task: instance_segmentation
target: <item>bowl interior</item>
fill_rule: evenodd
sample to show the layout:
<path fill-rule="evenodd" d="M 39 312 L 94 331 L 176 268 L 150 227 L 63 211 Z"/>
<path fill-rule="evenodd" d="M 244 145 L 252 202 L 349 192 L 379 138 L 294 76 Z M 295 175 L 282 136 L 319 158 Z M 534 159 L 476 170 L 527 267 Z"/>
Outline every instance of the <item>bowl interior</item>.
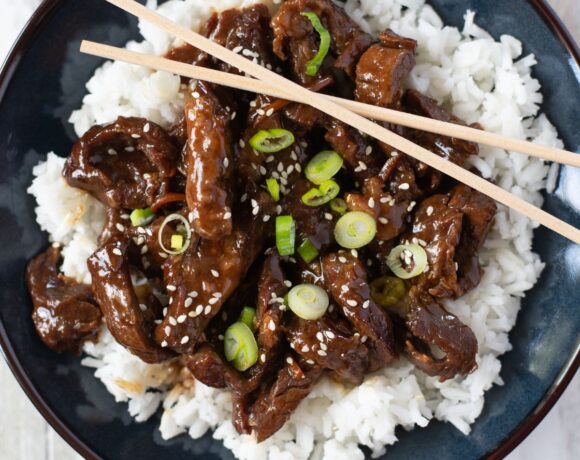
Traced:
<path fill-rule="evenodd" d="M 196 441 L 183 436 L 167 442 L 162 440 L 158 431 L 159 416 L 141 424 L 132 422 L 125 404 L 117 404 L 88 368 L 81 367 L 79 358 L 52 353 L 37 338 L 30 319 L 31 303 L 24 284 L 24 272 L 27 261 L 46 246 L 48 240 L 35 224 L 34 201 L 26 194 L 33 166 L 51 150 L 67 156 L 75 136 L 67 121 L 70 112 L 79 106 L 85 91 L 85 84 L 101 61 L 79 54 L 78 49 L 82 38 L 118 45 L 138 36 L 136 22 L 104 1 L 84 2 L 81 9 L 75 0 L 56 0 L 44 6 L 45 19 L 22 38 L 0 81 L 0 198 L 2 228 L 0 235 L 0 336 L 10 363 L 36 404 L 57 428 L 87 456 L 126 458 L 180 458 L 231 459 L 233 455 L 209 435 Z M 559 375 L 573 361 L 578 343 L 580 320 L 577 309 L 580 298 L 576 289 L 580 276 L 580 247 L 544 229 L 537 229 L 535 248 L 547 265 L 539 284 L 524 299 L 517 324 L 510 336 L 514 349 L 503 357 L 502 377 L 506 385 L 488 391 L 485 407 L 470 436 L 465 436 L 448 424 L 433 422 L 425 429 L 399 430 L 400 442 L 389 449 L 389 458 L 479 458 L 493 451 L 523 422 L 551 391 Z M 534 73 L 542 84 L 545 98 L 543 109 L 556 126 L 568 149 L 580 151 L 580 133 L 574 126 L 579 117 L 580 75 L 577 62 L 529 1 L 491 2 L 484 0 L 431 0 L 447 24 L 462 27 L 463 15 L 468 8 L 475 10 L 477 23 L 497 37 L 507 32 L 523 41 L 526 53 L 534 53 L 539 61 Z M 579 227 L 578 197 L 573 196 L 580 183 L 579 171 L 564 167 L 557 192 L 546 199 L 545 209 Z"/>

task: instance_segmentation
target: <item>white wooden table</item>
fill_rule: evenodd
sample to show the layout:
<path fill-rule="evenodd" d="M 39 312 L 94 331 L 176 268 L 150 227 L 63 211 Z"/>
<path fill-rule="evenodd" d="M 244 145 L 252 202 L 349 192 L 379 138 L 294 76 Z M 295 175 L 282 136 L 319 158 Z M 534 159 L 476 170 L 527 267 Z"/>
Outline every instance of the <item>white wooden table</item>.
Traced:
<path fill-rule="evenodd" d="M 0 356 L 0 460 L 76 460 L 80 458 L 47 424 L 25 395 L 10 372 L 4 361 Z M 580 418 L 580 373 L 575 378 L 554 408 L 532 434 L 509 456 L 507 460 L 580 460 L 580 437 L 576 425 Z M 12 24 L 28 14 L 39 0 L 0 0 L 0 31 Z M 580 40 L 580 0 L 549 0 L 553 5 L 578 40 Z M 0 40 L 0 63 L 3 59 L 2 50 L 8 46 Z M 17 13 L 11 12 L 15 7 L 21 8 Z"/>

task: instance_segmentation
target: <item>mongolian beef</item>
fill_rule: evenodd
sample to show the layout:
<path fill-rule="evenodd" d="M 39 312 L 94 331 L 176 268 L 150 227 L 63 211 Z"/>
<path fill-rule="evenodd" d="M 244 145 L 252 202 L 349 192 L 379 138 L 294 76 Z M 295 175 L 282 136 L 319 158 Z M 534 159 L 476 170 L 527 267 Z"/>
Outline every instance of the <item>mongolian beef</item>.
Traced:
<path fill-rule="evenodd" d="M 445 380 L 472 372 L 476 366 L 477 341 L 471 329 L 444 308 L 442 300 L 460 297 L 480 283 L 479 252 L 496 213 L 495 202 L 309 106 L 241 92 L 201 82 L 181 80 L 187 97 L 182 119 L 169 131 L 145 119 L 121 117 L 107 126 L 94 126 L 75 145 L 62 173 L 69 185 L 90 193 L 107 207 L 107 220 L 97 249 L 87 260 L 93 285 L 82 285 L 59 274 L 60 249 L 55 246 L 29 263 L 27 279 L 34 306 L 33 320 L 40 338 L 53 350 L 79 352 L 83 342 L 98 333 L 102 319 L 117 341 L 148 364 L 171 360 L 186 366 L 196 379 L 209 386 L 232 390 L 235 428 L 241 433 L 254 433 L 260 442 L 276 432 L 324 374 L 348 385 L 359 385 L 366 375 L 405 357 L 426 374 Z M 387 30 L 376 39 L 364 32 L 331 0 L 288 0 L 272 18 L 264 4 L 215 14 L 205 25 L 204 34 L 229 49 L 277 71 L 313 90 L 447 121 L 462 123 L 431 99 L 404 86 L 414 65 L 415 42 Z M 395 126 L 387 127 L 462 167 L 479 150 L 476 144 Z M 172 59 L 234 73 L 238 71 L 187 45 L 171 50 Z"/>

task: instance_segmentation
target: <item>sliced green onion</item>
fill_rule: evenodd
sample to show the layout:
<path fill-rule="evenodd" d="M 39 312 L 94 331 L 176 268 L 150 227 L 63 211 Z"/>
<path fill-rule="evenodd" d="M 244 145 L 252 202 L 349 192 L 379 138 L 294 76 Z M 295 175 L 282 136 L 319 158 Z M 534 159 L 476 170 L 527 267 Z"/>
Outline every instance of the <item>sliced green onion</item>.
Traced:
<path fill-rule="evenodd" d="M 171 236 L 171 248 L 176 250 L 180 250 L 183 246 L 183 244 L 184 240 L 183 235 L 177 234 L 175 234 Z"/>
<path fill-rule="evenodd" d="M 332 210 L 340 214 L 344 214 L 347 210 L 348 209 L 347 204 L 345 200 L 341 198 L 335 198 L 330 202 L 330 206 Z"/>
<path fill-rule="evenodd" d="M 307 263 L 311 262 L 318 257 L 319 253 L 317 249 L 313 244 L 310 239 L 305 239 L 298 248 L 298 252 L 302 259 Z"/>
<path fill-rule="evenodd" d="M 340 170 L 343 164 L 343 160 L 341 156 L 334 151 L 322 151 L 313 157 L 305 168 L 305 175 L 312 183 L 319 185 L 325 181 L 333 178 Z"/>
<path fill-rule="evenodd" d="M 329 202 L 334 199 L 338 195 L 340 191 L 340 187 L 335 181 L 331 180 L 326 180 L 321 184 L 319 188 L 314 188 L 310 190 L 303 195 L 301 199 L 304 204 L 308 206 L 315 207 L 323 205 Z"/>
<path fill-rule="evenodd" d="M 241 314 L 240 315 L 240 321 L 245 324 L 251 329 L 253 329 L 253 324 L 256 312 L 254 308 L 245 306 L 242 310 Z"/>
<path fill-rule="evenodd" d="M 288 215 L 276 217 L 276 244 L 279 254 L 283 256 L 294 254 L 295 248 L 295 237 L 296 229 L 294 219 Z"/>
<path fill-rule="evenodd" d="M 267 189 L 274 200 L 277 203 L 280 199 L 280 188 L 277 180 L 273 178 L 270 178 L 266 180 Z"/>
<path fill-rule="evenodd" d="M 189 246 L 191 242 L 192 234 L 191 227 L 189 223 L 185 217 L 180 214 L 175 213 L 167 216 L 162 223 L 159 229 L 158 236 L 158 242 L 162 250 L 167 253 L 171 255 L 177 255 L 181 254 L 186 251 Z M 173 247 L 173 236 L 180 236 L 182 235 L 172 235 L 171 241 L 171 245 L 172 249 L 166 248 L 163 241 L 163 233 L 166 225 L 174 221 L 180 221 L 183 225 L 183 229 L 185 236 L 185 241 L 179 249 Z"/>
<path fill-rule="evenodd" d="M 130 215 L 130 219 L 132 224 L 132 226 L 136 227 L 146 225 L 150 223 L 154 219 L 155 215 L 150 208 L 146 208 L 142 209 L 134 209 Z"/>
<path fill-rule="evenodd" d="M 252 148 L 259 152 L 266 153 L 275 153 L 285 149 L 294 144 L 295 140 L 293 133 L 285 129 L 277 128 L 278 129 L 261 130 L 252 137 L 249 142 Z"/>
<path fill-rule="evenodd" d="M 305 320 L 314 320 L 318 319 L 324 315 L 329 305 L 329 297 L 325 290 L 315 285 L 307 284 L 301 284 L 292 288 L 288 294 L 288 306 L 296 315 Z"/>
<path fill-rule="evenodd" d="M 372 299 L 378 304 L 384 307 L 390 307 L 396 305 L 404 296 L 407 290 L 404 281 L 399 278 L 390 276 L 384 276 L 373 281 L 370 285 Z"/>
<path fill-rule="evenodd" d="M 308 18 L 316 31 L 320 37 L 320 46 L 318 51 L 314 58 L 307 63 L 306 74 L 309 76 L 315 76 L 318 72 L 320 67 L 329 51 L 331 42 L 331 37 L 329 32 L 322 24 L 319 17 L 313 12 L 305 12 L 301 14 Z"/>
<path fill-rule="evenodd" d="M 409 279 L 422 274 L 427 266 L 427 255 L 424 248 L 417 244 L 407 244 L 403 245 L 399 245 L 392 249 L 387 258 L 387 264 L 393 273 L 398 277 L 402 279 Z"/>
<path fill-rule="evenodd" d="M 356 249 L 364 246 L 370 243 L 375 236 L 377 231 L 375 218 L 366 213 L 362 212 L 348 212 L 337 221 L 334 232 L 335 238 L 339 245 L 345 248 L 352 249 Z"/>
<path fill-rule="evenodd" d="M 242 322 L 236 322 L 226 330 L 224 340 L 224 350 L 227 361 L 232 363 L 235 368 L 240 371 L 244 371 L 248 369 L 256 363 L 258 359 L 258 347 L 254 336 L 250 328 Z"/>

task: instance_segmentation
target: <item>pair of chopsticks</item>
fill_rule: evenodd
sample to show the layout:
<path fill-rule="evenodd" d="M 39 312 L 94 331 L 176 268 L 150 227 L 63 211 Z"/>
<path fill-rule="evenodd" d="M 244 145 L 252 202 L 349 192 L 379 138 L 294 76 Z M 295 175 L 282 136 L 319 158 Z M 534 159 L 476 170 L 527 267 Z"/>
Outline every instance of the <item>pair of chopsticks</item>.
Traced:
<path fill-rule="evenodd" d="M 385 121 L 417 129 L 524 153 L 551 161 L 580 167 L 580 156 L 568 151 L 540 146 L 529 142 L 508 138 L 491 133 L 463 126 L 319 94 L 303 87 L 266 68 L 261 66 L 191 30 L 187 29 L 151 10 L 133 0 L 106 0 L 110 3 L 143 20 L 153 24 L 168 33 L 254 77 L 254 79 L 185 64 L 155 56 L 146 55 L 96 43 L 83 41 L 80 51 L 97 56 L 122 61 L 197 79 L 310 105 L 416 159 L 536 221 L 580 245 L 580 230 L 486 180 L 375 123 L 371 119 Z"/>

